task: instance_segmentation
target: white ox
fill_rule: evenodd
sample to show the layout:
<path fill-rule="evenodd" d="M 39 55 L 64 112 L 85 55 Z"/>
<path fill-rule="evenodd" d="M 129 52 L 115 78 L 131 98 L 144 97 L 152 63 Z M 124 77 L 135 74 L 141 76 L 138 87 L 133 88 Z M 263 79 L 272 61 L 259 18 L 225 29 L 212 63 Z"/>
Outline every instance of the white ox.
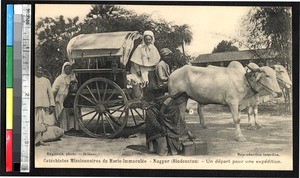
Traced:
<path fill-rule="evenodd" d="M 261 95 L 267 95 L 271 93 L 282 94 L 276 79 L 275 71 L 269 67 L 253 68 L 251 73 L 245 75 L 246 71 L 240 63 L 236 61 L 232 61 L 228 67 L 198 67 L 186 65 L 179 69 L 178 69 L 171 74 L 168 81 L 169 94 L 175 94 L 179 92 L 186 92 L 190 98 L 198 102 L 198 105 L 215 104 L 227 105 L 230 107 L 232 115 L 236 128 L 236 139 L 239 141 L 246 141 L 246 139 L 243 135 L 240 128 L 239 109 L 239 105 L 241 101 L 255 96 L 257 92 Z M 179 106 L 183 117 L 185 118 L 186 101 Z M 203 118 L 203 114 L 199 117 Z"/>
<path fill-rule="evenodd" d="M 290 96 L 286 96 L 288 91 L 286 90 L 291 88 L 292 84 L 291 80 L 286 69 L 281 65 L 274 65 L 270 67 L 273 68 L 275 70 L 276 74 L 277 81 L 284 96 L 285 99 Z M 250 126 L 248 128 L 252 130 L 254 129 L 258 129 L 262 127 L 258 122 L 257 118 L 258 112 L 258 104 L 265 102 L 266 102 L 272 98 L 272 96 L 266 95 L 268 96 L 263 96 L 259 98 L 259 102 L 254 105 L 247 108 L 248 120 L 250 122 Z M 253 119 L 251 119 L 251 115 L 253 114 Z"/>

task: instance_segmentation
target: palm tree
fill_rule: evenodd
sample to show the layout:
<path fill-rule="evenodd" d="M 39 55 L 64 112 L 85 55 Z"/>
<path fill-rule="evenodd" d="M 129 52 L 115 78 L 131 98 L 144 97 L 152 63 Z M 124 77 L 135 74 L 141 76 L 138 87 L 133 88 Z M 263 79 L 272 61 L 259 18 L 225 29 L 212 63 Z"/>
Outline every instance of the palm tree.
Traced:
<path fill-rule="evenodd" d="M 118 8 L 117 6 L 108 4 L 95 4 L 97 5 L 92 5 L 91 4 L 92 8 L 88 15 L 86 16 L 89 18 L 93 18 L 95 15 L 96 17 L 97 18 L 101 17 L 103 19 L 109 19 Z"/>
<path fill-rule="evenodd" d="M 193 39 L 191 29 L 190 31 L 190 26 L 186 24 L 184 24 L 179 26 L 177 25 L 174 26 L 174 31 L 175 37 L 179 40 L 178 43 L 179 44 L 181 44 L 183 54 L 185 55 L 185 44 L 190 44 L 192 40 Z"/>

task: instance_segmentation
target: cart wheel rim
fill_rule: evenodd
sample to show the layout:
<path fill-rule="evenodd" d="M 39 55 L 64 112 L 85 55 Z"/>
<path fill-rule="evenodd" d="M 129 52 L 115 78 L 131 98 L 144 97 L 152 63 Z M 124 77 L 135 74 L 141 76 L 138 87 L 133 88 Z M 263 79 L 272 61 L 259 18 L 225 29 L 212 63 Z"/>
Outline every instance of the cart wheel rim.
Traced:
<path fill-rule="evenodd" d="M 122 129 L 119 133 L 114 136 L 116 137 L 128 137 L 139 132 L 141 132 L 144 127 L 143 126 L 145 123 L 145 116 L 146 118 L 145 107 L 144 102 L 139 100 L 130 100 L 132 101 L 128 101 L 128 102 L 125 109 L 125 114 L 124 121 L 121 127 L 122 127 Z"/>
<path fill-rule="evenodd" d="M 126 113 L 125 112 L 126 105 L 128 101 L 124 92 L 116 83 L 110 80 L 103 78 L 94 78 L 87 81 L 81 85 L 76 94 L 75 97 L 74 107 L 75 117 L 82 129 L 85 133 L 92 137 L 113 138 L 117 134 L 124 128 L 123 124 Z"/>
<path fill-rule="evenodd" d="M 126 127 L 135 127 L 144 123 L 145 123 L 145 119 L 146 115 L 145 110 L 143 107 L 143 103 L 140 101 L 132 101 L 127 105 L 128 113 L 128 118 Z"/>

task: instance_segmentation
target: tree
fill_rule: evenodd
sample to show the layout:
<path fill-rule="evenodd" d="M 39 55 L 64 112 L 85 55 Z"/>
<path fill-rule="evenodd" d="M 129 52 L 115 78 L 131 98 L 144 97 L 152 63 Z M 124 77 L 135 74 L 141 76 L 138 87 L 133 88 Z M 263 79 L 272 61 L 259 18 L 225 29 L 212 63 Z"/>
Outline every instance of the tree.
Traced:
<path fill-rule="evenodd" d="M 269 49 L 278 54 L 278 57 L 288 59 L 286 62 L 287 67 L 289 67 L 291 63 L 291 54 L 292 32 L 292 25 L 291 8 L 285 7 L 253 7 L 244 19 L 242 25 L 245 28 L 241 31 L 241 35 L 245 38 L 245 44 L 251 49 L 260 49 L 264 48 Z"/>
<path fill-rule="evenodd" d="M 213 50 L 212 53 L 224 52 L 229 51 L 238 51 L 238 47 L 234 46 L 231 41 L 222 40 Z"/>
<path fill-rule="evenodd" d="M 148 14 L 143 14 L 139 15 L 120 6 L 114 5 L 108 5 L 98 4 L 96 5 L 91 5 L 91 11 L 87 14 L 85 19 L 80 24 L 78 17 L 71 19 L 66 19 L 62 16 L 55 18 L 44 18 L 37 22 L 36 27 L 37 44 L 36 47 L 36 56 L 37 62 L 42 63 L 46 68 L 54 70 L 49 71 L 49 77 L 51 81 L 59 74 L 63 63 L 67 60 L 66 48 L 70 39 L 80 34 L 84 34 L 121 31 L 138 31 L 142 34 L 146 30 L 152 30 L 155 36 L 155 45 L 159 50 L 163 48 L 168 48 L 173 52 L 175 57 L 174 64 L 179 64 L 189 56 L 184 54 L 177 49 L 181 47 L 184 53 L 184 44 L 190 44 L 192 37 L 192 33 L 189 26 L 185 24 L 183 25 L 177 25 L 162 19 L 155 20 Z"/>
<path fill-rule="evenodd" d="M 97 33 L 104 32 L 127 31 L 143 31 L 149 29 L 153 29 L 153 24 L 152 20 L 149 15 L 144 14 L 138 15 L 131 11 L 125 9 L 119 6 L 113 5 L 92 5 L 91 12 L 87 15 L 82 27 L 81 33 Z"/>
<path fill-rule="evenodd" d="M 87 17 L 92 18 L 94 17 L 97 18 L 101 17 L 103 19 L 109 19 L 112 15 L 115 10 L 116 7 L 114 5 L 106 4 L 108 5 L 102 4 L 97 4 L 95 5 L 91 5 L 92 7 L 91 11 L 87 14 Z"/>
<path fill-rule="evenodd" d="M 184 46 L 186 44 L 190 44 L 192 40 L 192 32 L 190 30 L 190 26 L 189 26 L 186 24 L 179 26 L 177 25 L 173 26 L 174 30 L 174 38 L 178 40 L 177 43 L 180 44 L 181 44 L 183 54 L 185 55 L 185 51 Z"/>
<path fill-rule="evenodd" d="M 80 28 L 79 18 L 77 17 L 71 19 L 69 18 L 65 19 L 62 15 L 57 18 L 43 18 L 38 21 L 36 25 L 35 31 L 36 37 L 35 64 L 40 64 L 44 66 L 47 77 L 48 77 L 52 83 L 56 77 L 60 74 L 61 68 L 64 62 L 68 60 L 66 51 L 66 47 L 68 43 L 71 38 L 77 35 Z"/>
<path fill-rule="evenodd" d="M 245 17 L 242 25 L 245 27 L 241 33 L 246 39 L 246 43 L 250 48 L 254 49 L 258 49 L 265 48 L 274 53 L 279 55 L 276 57 L 285 59 L 284 63 L 291 76 L 291 69 L 292 59 L 291 55 L 292 39 L 292 22 L 291 7 L 253 7 L 249 12 L 247 16 Z M 288 96 L 284 98 L 288 101 L 290 101 L 290 92 L 287 92 Z M 289 109 L 293 108 L 292 107 L 292 102 L 289 102 L 290 105 Z"/>
<path fill-rule="evenodd" d="M 174 52 L 175 60 L 174 64 L 182 63 L 183 57 L 187 58 L 188 55 L 185 55 L 184 45 L 189 44 L 192 40 L 192 33 L 189 26 L 185 24 L 181 25 L 172 24 L 163 19 L 153 20 L 149 14 L 143 14 L 139 15 L 134 12 L 125 9 L 119 6 L 113 5 L 93 5 L 91 11 L 87 16 L 82 26 L 80 33 L 94 33 L 103 32 L 126 31 L 138 31 L 142 33 L 146 30 L 150 30 L 154 32 L 155 36 L 155 44 L 158 49 L 167 48 Z M 182 53 L 178 53 L 178 47 L 182 47 Z"/>

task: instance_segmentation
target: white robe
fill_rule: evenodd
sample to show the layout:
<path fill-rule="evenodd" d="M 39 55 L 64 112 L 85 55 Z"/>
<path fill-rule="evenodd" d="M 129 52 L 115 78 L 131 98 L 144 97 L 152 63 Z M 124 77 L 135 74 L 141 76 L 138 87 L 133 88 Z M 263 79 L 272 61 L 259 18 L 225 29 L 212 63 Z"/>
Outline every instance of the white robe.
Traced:
<path fill-rule="evenodd" d="M 52 86 L 53 93 L 55 93 L 56 94 L 55 99 L 55 107 L 56 119 L 57 117 L 59 127 L 63 129 L 65 131 L 67 131 L 73 128 L 74 128 L 79 131 L 79 126 L 77 122 L 74 117 L 74 115 L 70 116 L 69 112 L 70 108 L 64 108 L 63 105 L 64 101 L 66 98 L 68 94 L 69 86 L 71 81 L 76 80 L 75 75 L 71 73 L 70 75 L 66 75 L 64 71 L 64 67 L 69 64 L 70 66 L 70 63 L 66 62 L 62 68 L 62 74 L 57 77 Z"/>
<path fill-rule="evenodd" d="M 151 44 L 148 46 L 144 44 L 140 44 L 136 49 L 133 54 L 131 58 L 132 63 L 131 72 L 134 75 L 138 78 L 141 83 L 147 84 L 149 81 L 148 77 L 148 73 L 149 71 L 153 71 L 155 68 L 160 59 L 160 56 L 158 51 L 156 47 L 152 44 Z M 138 76 L 137 73 L 140 71 L 142 76 Z"/>
<path fill-rule="evenodd" d="M 35 77 L 35 127 L 35 144 L 43 140 L 43 134 L 46 130 L 46 126 L 48 122 L 49 111 L 49 107 L 51 106 L 55 106 L 54 98 L 53 93 L 50 82 L 47 78 L 43 77 Z"/>

